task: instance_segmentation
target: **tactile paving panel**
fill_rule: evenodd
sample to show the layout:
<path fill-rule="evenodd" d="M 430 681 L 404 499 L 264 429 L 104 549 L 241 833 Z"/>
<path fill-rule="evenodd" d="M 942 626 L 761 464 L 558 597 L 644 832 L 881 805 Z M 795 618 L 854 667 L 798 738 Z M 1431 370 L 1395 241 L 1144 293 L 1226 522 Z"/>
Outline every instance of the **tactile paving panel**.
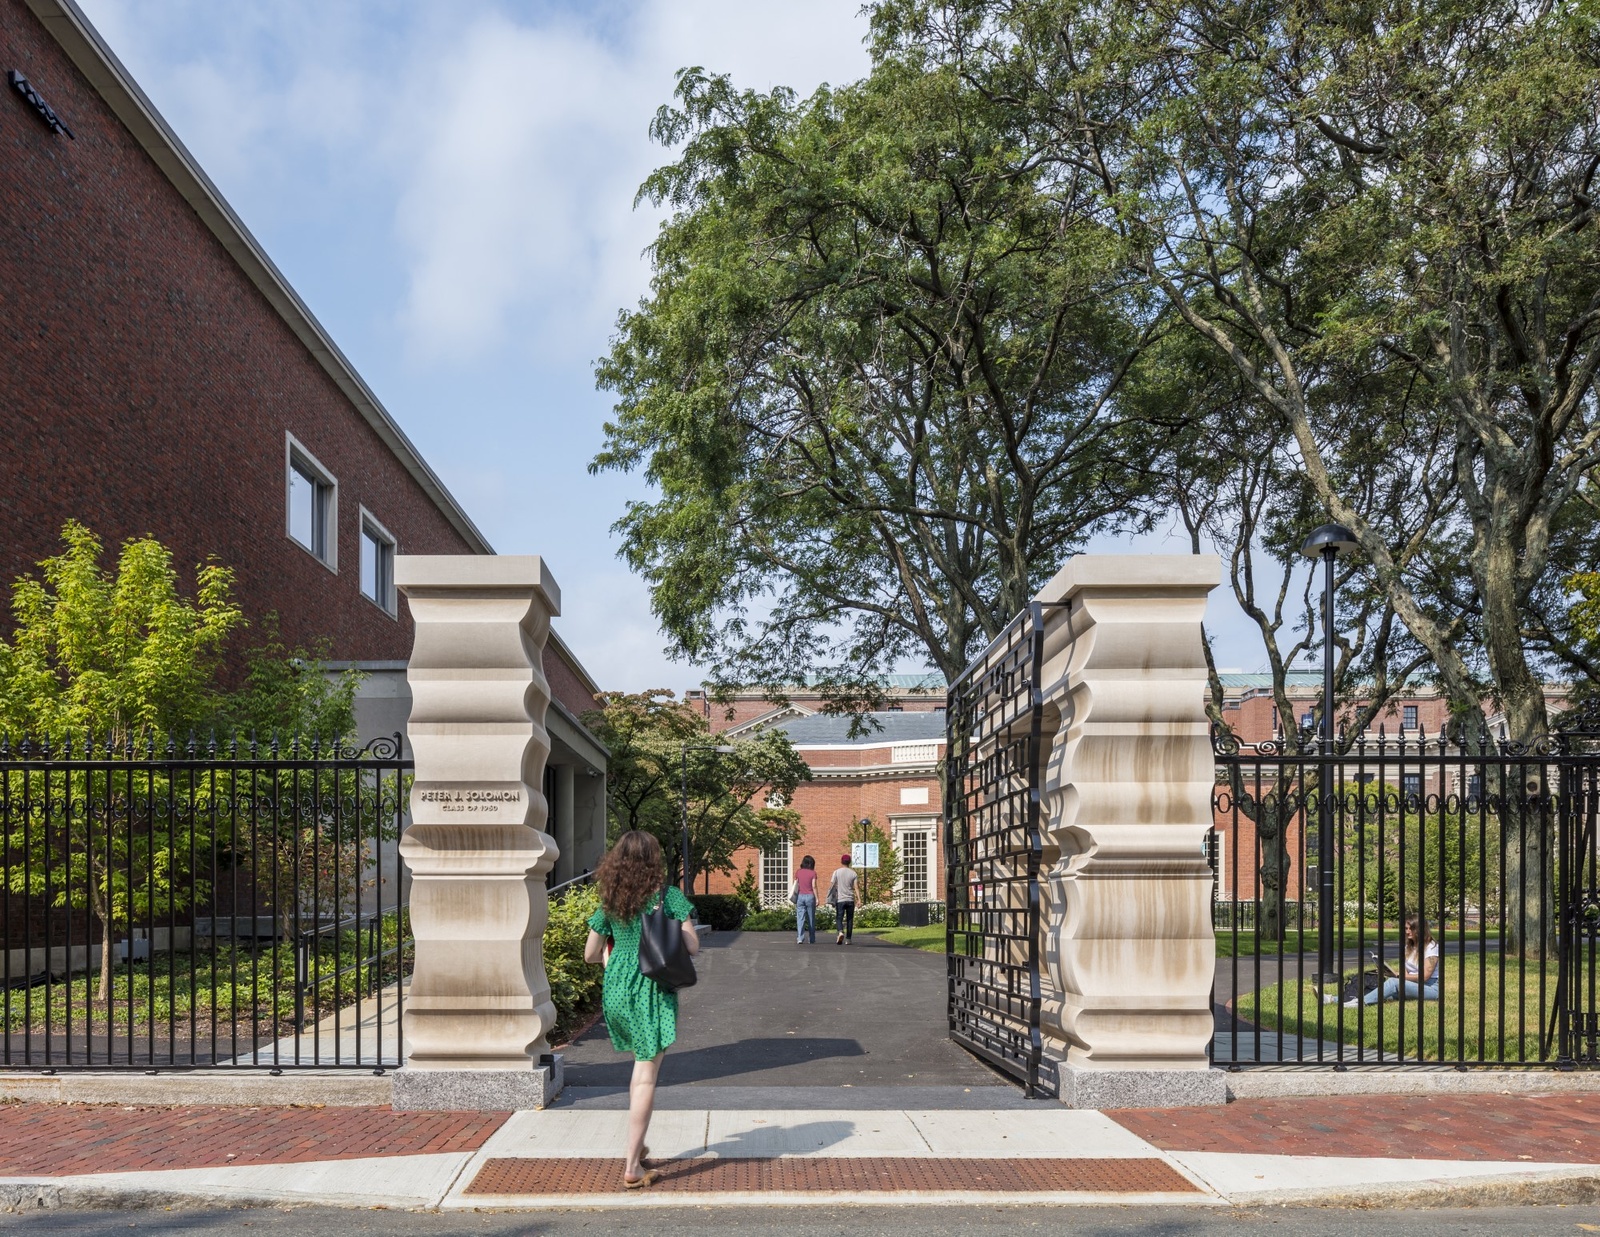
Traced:
<path fill-rule="evenodd" d="M 764 1159 L 703 1158 L 665 1162 L 660 1167 L 664 1175 L 652 1190 L 694 1193 L 949 1191 L 1014 1193 L 1101 1192 L 1105 1193 L 1198 1192 L 1197 1187 L 1160 1159 L 1013 1159 L 785 1157 Z M 567 1195 L 622 1192 L 621 1161 L 616 1158 L 499 1158 L 489 1160 L 465 1192 L 470 1195 Z"/>

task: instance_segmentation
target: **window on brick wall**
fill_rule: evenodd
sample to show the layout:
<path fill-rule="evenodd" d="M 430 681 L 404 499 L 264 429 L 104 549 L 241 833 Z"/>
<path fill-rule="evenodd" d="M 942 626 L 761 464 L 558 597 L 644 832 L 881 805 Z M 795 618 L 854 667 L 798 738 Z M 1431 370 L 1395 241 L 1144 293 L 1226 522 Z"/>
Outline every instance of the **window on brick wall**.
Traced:
<path fill-rule="evenodd" d="M 898 832 L 897 846 L 901 864 L 901 886 L 898 892 L 900 900 L 910 902 L 928 901 L 930 897 L 931 869 L 931 827 L 910 826 L 901 828 Z"/>
<path fill-rule="evenodd" d="M 361 514 L 360 585 L 362 594 L 392 617 L 396 614 L 396 602 L 394 586 L 394 558 L 396 550 L 395 538 L 363 507 Z"/>
<path fill-rule="evenodd" d="M 1403 705 L 1402 710 L 1402 727 L 1408 730 L 1416 730 L 1419 725 L 1419 711 L 1417 705 Z"/>
<path fill-rule="evenodd" d="M 790 869 L 791 849 L 789 841 L 785 840 L 761 852 L 761 894 L 763 907 L 780 907 L 787 904 L 791 878 Z"/>
<path fill-rule="evenodd" d="M 337 481 L 300 443 L 290 436 L 287 441 L 286 470 L 286 530 L 289 537 L 332 570 L 337 570 L 336 506 L 337 500 Z"/>

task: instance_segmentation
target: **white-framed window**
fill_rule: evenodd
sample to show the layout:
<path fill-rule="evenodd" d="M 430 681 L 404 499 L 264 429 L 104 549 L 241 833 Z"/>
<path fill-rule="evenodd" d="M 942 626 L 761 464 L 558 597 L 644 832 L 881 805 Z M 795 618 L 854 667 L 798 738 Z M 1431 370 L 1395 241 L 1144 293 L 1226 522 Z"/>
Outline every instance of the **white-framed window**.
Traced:
<path fill-rule="evenodd" d="M 763 907 L 780 907 L 786 905 L 791 881 L 791 843 L 786 839 L 762 851 L 761 862 L 761 896 Z"/>
<path fill-rule="evenodd" d="M 899 901 L 920 902 L 936 898 L 935 885 L 936 866 L 934 858 L 934 841 L 936 824 L 932 819 L 898 822 L 895 827 L 896 846 L 900 861 L 900 882 L 896 895 Z"/>
<path fill-rule="evenodd" d="M 1402 727 L 1407 730 L 1417 730 L 1419 726 L 1419 705 L 1402 705 Z"/>
<path fill-rule="evenodd" d="M 396 614 L 396 602 L 394 585 L 394 558 L 396 551 L 396 539 L 363 506 L 360 511 L 360 592 L 393 618 Z"/>
<path fill-rule="evenodd" d="M 333 571 L 337 572 L 337 480 L 291 435 L 286 435 L 286 531 L 288 536 Z"/>

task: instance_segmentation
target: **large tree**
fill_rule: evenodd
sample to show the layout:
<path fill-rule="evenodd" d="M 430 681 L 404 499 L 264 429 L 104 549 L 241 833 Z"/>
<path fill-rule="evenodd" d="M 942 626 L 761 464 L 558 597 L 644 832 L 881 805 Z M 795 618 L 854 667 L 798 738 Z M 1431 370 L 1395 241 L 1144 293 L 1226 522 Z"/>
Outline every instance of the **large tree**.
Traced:
<path fill-rule="evenodd" d="M 1354 371 L 1389 372 L 1422 389 L 1418 412 L 1443 419 L 1453 451 L 1449 469 L 1460 505 L 1459 549 L 1486 667 L 1515 741 L 1532 742 L 1546 731 L 1545 701 L 1526 636 L 1528 600 L 1545 575 L 1554 526 L 1600 458 L 1594 384 L 1600 364 L 1600 236 L 1594 224 L 1600 153 L 1600 15 L 1593 5 L 1416 0 L 1398 6 L 1361 0 L 1309 8 L 1283 0 L 1248 3 L 979 0 L 932 6 L 909 0 L 879 10 L 880 51 L 922 64 L 933 51 L 1033 125 L 1030 143 L 1068 188 L 1094 177 L 1144 275 L 1195 333 L 1225 357 L 1289 432 L 1295 463 L 1322 509 L 1353 529 L 1391 605 L 1428 654 L 1459 711 L 1476 709 L 1481 694 L 1471 655 L 1393 553 L 1394 532 L 1361 508 L 1337 462 L 1397 412 L 1394 403 L 1352 409 L 1337 397 Z"/>
<path fill-rule="evenodd" d="M 631 505 L 619 526 L 627 559 L 650 583 L 653 605 L 677 653 L 709 664 L 717 681 L 774 684 L 810 679 L 853 708 L 871 703 L 874 677 L 907 659 L 955 676 L 1095 527 L 1137 523 L 1156 431 L 1123 418 L 1116 395 L 1158 321 L 1091 191 L 1041 183 L 1041 170 L 998 109 L 947 66 L 930 71 L 889 63 L 858 84 L 797 100 L 789 92 L 739 93 L 724 79 L 689 70 L 654 127 L 662 143 L 683 143 L 681 158 L 652 176 L 641 193 L 674 209 L 653 247 L 653 291 L 621 324 L 597 378 L 617 396 L 617 414 L 594 468 L 643 469 L 659 496 Z"/>

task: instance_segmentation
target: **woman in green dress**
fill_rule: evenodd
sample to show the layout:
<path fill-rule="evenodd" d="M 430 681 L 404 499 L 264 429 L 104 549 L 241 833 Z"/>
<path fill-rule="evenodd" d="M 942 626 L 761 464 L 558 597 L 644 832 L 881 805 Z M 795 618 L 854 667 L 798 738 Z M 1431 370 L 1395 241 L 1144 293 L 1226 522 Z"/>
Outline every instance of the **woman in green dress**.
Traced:
<path fill-rule="evenodd" d="M 612 1043 L 619 1052 L 631 1052 L 635 1059 L 630 1088 L 630 1103 L 624 1183 L 629 1189 L 652 1185 L 660 1175 L 646 1166 L 645 1136 L 650 1121 L 660 1060 L 676 1039 L 678 998 L 639 972 L 638 952 L 643 912 L 655 909 L 663 895 L 668 915 L 679 921 L 690 955 L 698 953 L 699 943 L 690 918 L 692 908 L 687 898 L 678 888 L 665 885 L 662 849 L 652 834 L 631 830 L 621 836 L 596 869 L 601 906 L 590 919 L 584 959 L 591 963 L 606 963 L 601 1005 Z"/>

